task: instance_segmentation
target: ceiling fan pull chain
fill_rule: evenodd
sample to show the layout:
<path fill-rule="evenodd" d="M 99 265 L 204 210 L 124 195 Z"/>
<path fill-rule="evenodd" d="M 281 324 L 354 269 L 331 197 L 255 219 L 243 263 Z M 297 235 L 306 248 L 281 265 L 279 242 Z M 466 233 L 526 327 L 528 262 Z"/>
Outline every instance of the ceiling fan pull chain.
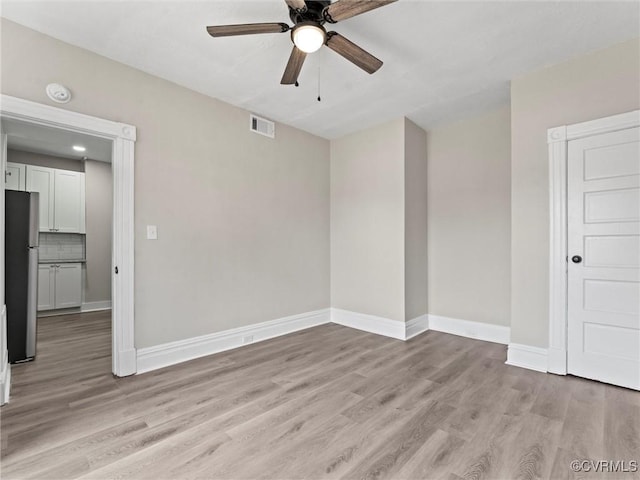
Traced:
<path fill-rule="evenodd" d="M 322 52 L 318 52 L 318 92 L 317 101 L 321 103 L 321 70 L 322 56 Z"/>

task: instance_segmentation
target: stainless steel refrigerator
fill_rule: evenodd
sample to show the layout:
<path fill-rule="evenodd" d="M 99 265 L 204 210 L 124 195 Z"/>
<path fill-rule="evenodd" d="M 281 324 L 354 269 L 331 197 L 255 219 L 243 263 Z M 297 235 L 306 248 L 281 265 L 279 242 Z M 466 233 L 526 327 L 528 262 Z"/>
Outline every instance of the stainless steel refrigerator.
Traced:
<path fill-rule="evenodd" d="M 13 363 L 34 360 L 36 352 L 36 326 L 37 304 L 38 269 L 39 193 L 5 190 L 5 297 L 7 312 L 7 341 L 9 362 Z"/>

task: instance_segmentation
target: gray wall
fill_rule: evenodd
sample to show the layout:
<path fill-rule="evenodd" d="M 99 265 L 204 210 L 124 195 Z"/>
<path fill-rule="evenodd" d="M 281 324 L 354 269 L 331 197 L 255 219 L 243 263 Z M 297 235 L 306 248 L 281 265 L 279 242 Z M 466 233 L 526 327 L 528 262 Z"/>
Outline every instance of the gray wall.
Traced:
<path fill-rule="evenodd" d="M 67 85 L 73 93 L 73 101 L 61 107 L 137 126 L 138 138 L 135 148 L 135 249 L 136 283 L 135 288 L 136 348 L 145 347 L 329 307 L 329 141 L 278 123 L 275 141 L 248 131 L 248 112 L 2 19 L 1 27 L 2 93 L 50 105 L 44 86 L 53 81 Z M 146 224 L 158 225 L 158 241 L 145 240 Z"/>
<path fill-rule="evenodd" d="M 331 141 L 331 306 L 338 308 L 405 322 L 404 252 L 404 117 L 378 126 Z"/>
<path fill-rule="evenodd" d="M 84 164 L 81 160 L 65 158 L 55 156 L 10 149 L 7 150 L 7 162 L 19 163 L 29 165 L 42 166 L 52 168 L 81 172 L 85 172 Z"/>
<path fill-rule="evenodd" d="M 512 247 L 511 251 L 512 303 L 511 313 L 512 317 L 511 340 L 515 343 L 544 347 L 548 346 L 549 230 L 549 186 L 547 128 L 580 122 L 629 111 L 640 108 L 640 40 L 632 40 L 513 80 L 511 86 L 512 162 Z"/>
<path fill-rule="evenodd" d="M 407 321 L 428 313 L 427 296 L 428 258 L 427 240 L 427 193 L 428 189 L 427 176 L 427 133 L 421 128 L 409 120 L 405 118 L 405 144 L 404 148 L 405 168 L 405 310 L 405 317 Z"/>
<path fill-rule="evenodd" d="M 405 322 L 427 313 L 427 133 L 405 117 L 331 141 L 331 303 L 333 307 Z"/>
<path fill-rule="evenodd" d="M 510 239 L 511 218 L 510 213 L 510 117 L 509 106 L 477 117 L 434 129 L 428 132 L 428 234 L 429 265 L 428 296 L 430 314 L 507 326 L 510 322 Z"/>
<path fill-rule="evenodd" d="M 112 179 L 111 164 L 103 162 L 87 160 L 85 164 L 86 216 L 86 269 L 84 293 L 84 303 L 111 301 L 111 269 L 112 251 L 111 246 L 113 197 L 112 192 Z"/>

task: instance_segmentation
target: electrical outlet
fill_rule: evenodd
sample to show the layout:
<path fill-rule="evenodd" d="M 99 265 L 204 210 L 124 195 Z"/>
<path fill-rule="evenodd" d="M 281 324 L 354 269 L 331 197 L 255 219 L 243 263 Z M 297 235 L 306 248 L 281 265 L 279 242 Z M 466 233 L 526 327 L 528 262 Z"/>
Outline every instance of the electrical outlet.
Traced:
<path fill-rule="evenodd" d="M 244 344 L 248 344 L 253 342 L 253 338 L 255 338 L 251 335 L 243 337 L 243 342 Z"/>

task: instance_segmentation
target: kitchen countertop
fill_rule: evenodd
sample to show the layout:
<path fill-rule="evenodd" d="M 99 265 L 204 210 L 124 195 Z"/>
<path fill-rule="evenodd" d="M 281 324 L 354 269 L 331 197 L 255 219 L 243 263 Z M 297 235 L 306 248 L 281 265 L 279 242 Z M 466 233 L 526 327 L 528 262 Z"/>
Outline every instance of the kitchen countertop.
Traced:
<path fill-rule="evenodd" d="M 62 260 L 39 260 L 38 264 L 54 264 L 73 263 L 86 263 L 86 260 L 82 259 L 78 260 L 69 259 L 66 259 Z"/>

